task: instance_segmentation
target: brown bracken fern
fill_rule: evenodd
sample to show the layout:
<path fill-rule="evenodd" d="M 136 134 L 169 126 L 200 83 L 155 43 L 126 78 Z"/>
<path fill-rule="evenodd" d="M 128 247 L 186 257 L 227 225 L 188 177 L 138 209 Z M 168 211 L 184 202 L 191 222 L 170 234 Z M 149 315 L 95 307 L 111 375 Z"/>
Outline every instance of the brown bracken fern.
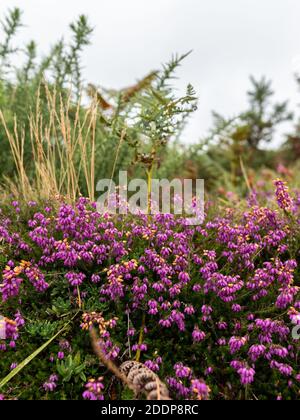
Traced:
<path fill-rule="evenodd" d="M 128 361 L 124 363 L 118 368 L 111 360 L 107 359 L 99 343 L 99 339 L 95 329 L 92 329 L 90 333 L 91 337 L 92 345 L 94 351 L 101 363 L 105 366 L 126 386 L 133 391 L 136 399 L 146 397 L 147 400 L 170 400 L 169 392 L 166 386 L 155 373 L 142 364 L 134 361 Z"/>

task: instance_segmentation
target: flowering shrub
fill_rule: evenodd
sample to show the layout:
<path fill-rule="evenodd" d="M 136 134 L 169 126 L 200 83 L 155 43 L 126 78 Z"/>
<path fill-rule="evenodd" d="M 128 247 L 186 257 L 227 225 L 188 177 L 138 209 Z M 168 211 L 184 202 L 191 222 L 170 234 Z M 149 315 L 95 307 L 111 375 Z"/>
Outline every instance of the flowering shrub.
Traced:
<path fill-rule="evenodd" d="M 298 364 L 299 342 L 292 337 L 293 325 L 300 324 L 299 241 L 299 203 L 291 197 L 285 184 L 279 180 L 275 182 L 275 201 L 260 205 L 258 195 L 249 198 L 247 207 L 217 208 L 212 203 L 208 203 L 206 221 L 202 227 L 188 227 L 183 219 L 170 215 L 124 217 L 100 215 L 86 199 L 81 198 L 75 206 L 62 203 L 59 208 L 46 206 L 42 210 L 34 203 L 24 206 L 15 204 L 1 213 L 0 241 L 2 248 L 1 314 L 15 321 L 10 324 L 7 339 L 0 344 L 3 354 L 0 361 L 1 372 L 8 372 L 12 363 L 19 363 L 39 346 L 56 334 L 68 322 L 61 335 L 47 347 L 43 358 L 36 358 L 3 389 L 3 398 L 35 398 L 108 399 L 117 392 L 120 399 L 123 395 L 92 353 L 88 333 L 91 327 L 97 327 L 101 347 L 107 357 L 119 364 L 137 357 L 166 382 L 173 398 L 194 399 L 297 399 L 300 388 L 300 370 Z M 29 390 L 26 384 L 27 374 L 35 384 Z"/>

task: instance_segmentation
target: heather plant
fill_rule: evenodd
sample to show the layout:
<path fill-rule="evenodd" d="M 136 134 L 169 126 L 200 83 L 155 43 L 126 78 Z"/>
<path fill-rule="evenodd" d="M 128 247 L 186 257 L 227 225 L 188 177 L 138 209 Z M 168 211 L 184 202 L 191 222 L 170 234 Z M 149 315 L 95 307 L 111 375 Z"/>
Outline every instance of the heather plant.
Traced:
<path fill-rule="evenodd" d="M 298 273 L 299 253 L 299 192 L 290 193 L 286 184 L 280 180 L 275 180 L 272 195 L 254 189 L 247 201 L 230 207 L 212 202 L 207 203 L 205 224 L 195 227 L 187 226 L 184 219 L 172 215 L 138 216 L 99 215 L 90 201 L 82 198 L 74 205 L 62 202 L 57 208 L 46 203 L 42 208 L 33 202 L 23 206 L 16 202 L 2 211 L 0 232 L 2 249 L 1 313 L 7 318 L 7 339 L 1 342 L 1 373 L 9 375 L 0 382 L 1 394 L 8 399 L 93 399 L 128 398 L 128 393 L 112 374 L 102 367 L 92 349 L 89 334 L 91 327 L 97 330 L 97 344 L 106 358 L 118 366 L 137 357 L 167 385 L 172 399 L 297 399 L 299 395 L 299 368 L 297 362 L 299 343 L 292 334 L 293 327 L 299 323 L 300 313 Z"/>

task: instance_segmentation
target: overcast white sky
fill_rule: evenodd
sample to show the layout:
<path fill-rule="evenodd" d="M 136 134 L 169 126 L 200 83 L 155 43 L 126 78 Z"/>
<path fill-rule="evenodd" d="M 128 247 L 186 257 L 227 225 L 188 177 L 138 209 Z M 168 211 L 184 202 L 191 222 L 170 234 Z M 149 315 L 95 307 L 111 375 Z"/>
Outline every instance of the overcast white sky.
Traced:
<path fill-rule="evenodd" d="M 84 56 L 85 76 L 86 80 L 108 87 L 117 88 L 127 86 L 168 60 L 173 53 L 183 53 L 193 49 L 193 53 L 178 73 L 180 80 L 177 85 L 181 88 L 189 82 L 194 85 L 200 98 L 199 109 L 187 129 L 184 137 L 186 141 L 193 142 L 206 133 L 211 124 L 211 109 L 231 117 L 242 110 L 246 103 L 246 92 L 249 86 L 249 74 L 259 77 L 265 75 L 273 80 L 277 100 L 290 99 L 292 109 L 300 102 L 300 94 L 297 90 L 293 75 L 294 66 L 300 66 L 300 0 L 95 0 L 0 0 L 0 17 L 9 8 L 17 6 L 24 10 L 24 21 L 27 25 L 23 30 L 19 41 L 38 40 L 41 52 L 46 51 L 62 35 L 68 36 L 68 23 L 82 13 L 87 14 L 95 28 L 93 43 Z M 288 131 L 288 126 L 282 129 Z"/>

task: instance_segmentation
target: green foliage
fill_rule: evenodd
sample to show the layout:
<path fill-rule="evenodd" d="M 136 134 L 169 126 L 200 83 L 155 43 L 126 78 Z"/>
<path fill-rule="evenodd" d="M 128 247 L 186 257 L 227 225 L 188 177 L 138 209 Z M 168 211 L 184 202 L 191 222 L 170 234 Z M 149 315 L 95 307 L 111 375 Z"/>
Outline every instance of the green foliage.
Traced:
<path fill-rule="evenodd" d="M 90 42 L 90 37 L 93 31 L 85 16 L 80 16 L 76 22 L 70 24 L 72 40 L 69 46 L 63 40 L 59 40 L 45 57 L 39 60 L 38 47 L 34 40 L 23 48 L 14 48 L 14 37 L 22 26 L 22 12 L 16 8 L 8 12 L 1 25 L 4 40 L 0 45 L 0 108 L 4 114 L 9 129 L 13 133 L 15 125 L 15 119 L 18 123 L 19 137 L 24 132 L 24 160 L 26 164 L 26 171 L 30 174 L 32 170 L 31 134 L 29 124 L 29 117 L 36 109 L 38 99 L 40 103 L 40 108 L 43 112 L 42 118 L 45 122 L 49 120 L 46 91 L 40 88 L 46 81 L 50 90 L 54 89 L 58 92 L 58 96 L 67 99 L 70 82 L 73 84 L 74 97 L 79 97 L 83 88 L 82 81 L 81 56 L 84 49 Z M 0 126 L 0 136 L 2 147 L 0 158 L 0 178 L 13 178 L 15 174 L 15 168 L 6 134 L 2 126 Z M 18 58 L 19 66 L 15 65 L 15 53 L 19 53 Z M 59 113 L 59 102 L 57 102 L 57 112 Z M 23 57 L 19 57 L 22 51 Z"/>
<path fill-rule="evenodd" d="M 151 168 L 158 160 L 162 149 L 165 148 L 170 140 L 176 139 L 181 132 L 189 115 L 196 110 L 197 99 L 193 87 L 188 85 L 184 96 L 176 98 L 169 83 L 173 79 L 175 71 L 188 54 L 179 57 L 175 56 L 168 64 L 163 67 L 163 71 L 159 73 L 156 82 L 151 88 L 139 94 L 137 98 L 137 113 L 132 118 L 136 122 L 132 130 L 135 134 L 134 141 L 129 144 L 135 148 L 135 160 L 147 168 Z"/>
<path fill-rule="evenodd" d="M 26 325 L 26 331 L 30 336 L 35 337 L 40 337 L 44 339 L 48 339 L 56 333 L 59 329 L 59 322 L 55 322 L 45 321 L 35 320 L 37 321 L 32 321 Z"/>
<path fill-rule="evenodd" d="M 121 396 L 121 400 L 123 400 L 128 401 L 133 400 L 135 399 L 134 392 L 128 388 L 125 388 L 122 392 Z"/>
<path fill-rule="evenodd" d="M 9 13 L 5 16 L 3 21 L 1 21 L 1 28 L 4 33 L 4 40 L 0 44 L 0 76 L 7 68 L 11 67 L 9 60 L 10 56 L 18 51 L 18 48 L 13 46 L 13 39 L 16 34 L 18 30 L 22 25 L 21 20 L 22 13 L 18 7 L 14 9 L 9 11 Z"/>
<path fill-rule="evenodd" d="M 86 368 L 85 363 L 83 363 L 82 364 L 80 352 L 76 353 L 74 357 L 72 355 L 68 355 L 65 361 L 57 361 L 56 365 L 58 374 L 61 376 L 63 382 L 69 382 L 72 380 L 71 379 L 76 381 L 81 379 L 82 383 L 86 381 L 86 377 L 84 372 Z"/>
<path fill-rule="evenodd" d="M 288 102 L 278 103 L 270 106 L 270 100 L 274 94 L 274 93 L 271 87 L 271 82 L 263 78 L 258 81 L 251 77 L 252 89 L 248 93 L 250 109 L 241 115 L 241 121 L 246 124 L 249 130 L 247 137 L 247 141 L 250 147 L 255 149 L 259 147 L 262 142 L 270 142 L 273 138 L 274 131 L 277 126 L 283 122 L 291 120 L 294 117 L 292 113 L 288 111 Z"/>
<path fill-rule="evenodd" d="M 267 80 L 264 77 L 260 80 L 256 80 L 253 76 L 250 79 L 252 85 L 252 89 L 248 91 L 248 96 L 249 108 L 238 116 L 234 118 L 227 119 L 214 112 L 215 130 L 215 134 L 234 141 L 232 137 L 238 130 L 240 133 L 239 141 L 252 150 L 256 151 L 261 146 L 272 141 L 276 128 L 282 123 L 293 119 L 293 114 L 288 109 L 288 101 L 274 104 L 270 103 L 275 91 L 272 90 L 271 82 Z"/>
<path fill-rule="evenodd" d="M 69 301 L 67 301 L 60 296 L 58 296 L 53 302 L 52 308 L 48 310 L 49 313 L 54 315 L 59 316 L 63 315 L 69 312 L 71 308 L 71 305 Z"/>

